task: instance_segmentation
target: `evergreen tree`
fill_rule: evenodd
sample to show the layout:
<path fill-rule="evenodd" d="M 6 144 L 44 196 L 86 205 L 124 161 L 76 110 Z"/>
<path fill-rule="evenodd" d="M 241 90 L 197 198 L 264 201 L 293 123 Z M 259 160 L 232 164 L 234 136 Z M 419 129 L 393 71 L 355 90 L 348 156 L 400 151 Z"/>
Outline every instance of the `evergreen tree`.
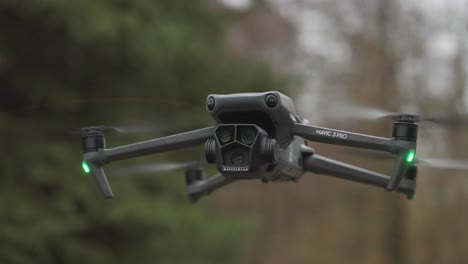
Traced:
<path fill-rule="evenodd" d="M 222 215 L 205 206 L 191 206 L 185 196 L 182 172 L 172 173 L 164 177 L 109 177 L 116 196 L 112 201 L 104 200 L 97 191 L 92 179 L 80 172 L 81 153 L 79 137 L 61 137 L 56 132 L 67 128 L 87 125 L 126 122 L 156 121 L 167 133 L 211 125 L 212 123 L 204 109 L 206 94 L 278 89 L 280 83 L 263 64 L 233 57 L 223 51 L 222 42 L 223 30 L 233 16 L 226 16 L 221 10 L 212 10 L 202 1 L 164 0 L 133 0 L 77 1 L 43 0 L 25 1 L 7 0 L 0 2 L 0 160 L 0 194 L 3 201 L 0 205 L 0 263 L 159 263 L 231 263 L 236 261 L 252 222 L 245 217 Z M 190 151 L 182 155 L 158 155 L 137 161 L 150 161 L 192 157 L 198 151 Z M 133 142 L 144 137 L 118 139 L 111 136 L 109 145 Z"/>

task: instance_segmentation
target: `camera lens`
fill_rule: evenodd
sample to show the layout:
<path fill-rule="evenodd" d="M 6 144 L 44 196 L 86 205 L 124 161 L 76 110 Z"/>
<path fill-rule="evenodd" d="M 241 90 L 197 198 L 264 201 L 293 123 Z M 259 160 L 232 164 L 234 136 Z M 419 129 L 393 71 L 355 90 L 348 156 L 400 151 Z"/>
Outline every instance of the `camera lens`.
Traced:
<path fill-rule="evenodd" d="M 231 160 L 232 164 L 237 165 L 241 165 L 243 164 L 245 159 L 244 154 L 240 153 L 233 153 L 232 157 L 231 155 Z"/>
<path fill-rule="evenodd" d="M 252 129 L 245 129 L 241 134 L 241 141 L 246 144 L 249 145 L 250 145 L 254 142 L 256 135 L 256 131 Z"/>
<path fill-rule="evenodd" d="M 230 129 L 226 129 L 222 131 L 221 130 L 219 138 L 221 142 L 222 143 L 224 144 L 229 142 L 232 141 L 233 137 L 232 133 Z"/>

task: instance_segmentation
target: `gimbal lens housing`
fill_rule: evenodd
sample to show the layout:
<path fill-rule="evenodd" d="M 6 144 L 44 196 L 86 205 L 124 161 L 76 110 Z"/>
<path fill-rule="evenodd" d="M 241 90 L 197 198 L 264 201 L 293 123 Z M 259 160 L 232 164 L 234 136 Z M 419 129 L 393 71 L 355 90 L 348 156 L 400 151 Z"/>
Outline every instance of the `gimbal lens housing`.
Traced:
<path fill-rule="evenodd" d="M 245 161 L 248 159 L 246 157 L 248 153 L 246 150 L 240 149 L 235 149 L 231 152 L 233 153 L 227 153 L 226 158 L 230 158 L 231 165 L 234 166 L 240 166 L 245 165 Z"/>
<path fill-rule="evenodd" d="M 220 129 L 216 132 L 216 133 L 220 143 L 223 145 L 227 144 L 233 141 L 234 139 L 234 137 L 235 131 L 233 127 L 224 127 Z"/>
<path fill-rule="evenodd" d="M 277 162 L 278 153 L 278 146 L 275 140 L 270 138 L 264 130 L 256 125 L 250 124 L 219 124 L 215 130 L 215 139 L 211 139 L 207 141 L 205 150 L 208 163 L 216 163 L 219 171 L 225 176 L 232 179 L 248 179 L 259 178 L 266 170 L 270 165 Z"/>
<path fill-rule="evenodd" d="M 254 141 L 257 135 L 257 131 L 255 128 L 249 127 L 239 127 L 240 141 L 245 144 L 247 145 L 251 145 Z"/>

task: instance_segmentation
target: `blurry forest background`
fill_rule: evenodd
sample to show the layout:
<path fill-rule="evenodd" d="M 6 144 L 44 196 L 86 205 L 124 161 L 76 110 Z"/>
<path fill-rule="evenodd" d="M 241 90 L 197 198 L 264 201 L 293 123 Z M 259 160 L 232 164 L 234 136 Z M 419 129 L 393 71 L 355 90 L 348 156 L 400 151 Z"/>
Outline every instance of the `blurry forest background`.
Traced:
<path fill-rule="evenodd" d="M 152 162 L 203 159 L 202 148 L 137 159 L 109 165 L 108 175 L 116 196 L 112 201 L 102 199 L 90 177 L 80 172 L 81 152 L 79 137 L 64 132 L 84 125 L 103 124 L 145 125 L 159 128 L 156 132 L 107 137 L 108 147 L 212 125 L 204 107 L 206 94 L 254 91 L 279 90 L 295 99 L 298 112 L 315 124 L 382 136 L 390 136 L 392 122 L 363 120 L 335 112 L 338 105 L 347 104 L 381 108 L 393 111 L 433 112 L 442 111 L 466 116 L 468 108 L 467 76 L 468 70 L 468 1 L 304 0 L 228 0 L 216 1 L 146 0 L 66 1 L 46 0 L 24 1 L 6 0 L 0 2 L 0 193 L 0 263 L 399 263 L 466 263 L 468 259 L 468 230 L 464 227 L 468 202 L 468 182 L 464 171 L 420 168 L 416 198 L 410 202 L 400 194 L 389 194 L 383 190 L 308 173 L 298 183 L 268 184 L 257 182 L 240 182 L 219 190 L 192 206 L 185 196 L 183 171 L 147 176 L 111 176 L 112 167 Z M 418 155 L 426 157 L 450 157 L 467 160 L 468 135 L 464 129 L 448 129 L 428 124 L 420 127 Z M 320 154 L 383 172 L 391 169 L 392 161 L 380 159 L 371 160 L 339 147 L 313 144 Z"/>

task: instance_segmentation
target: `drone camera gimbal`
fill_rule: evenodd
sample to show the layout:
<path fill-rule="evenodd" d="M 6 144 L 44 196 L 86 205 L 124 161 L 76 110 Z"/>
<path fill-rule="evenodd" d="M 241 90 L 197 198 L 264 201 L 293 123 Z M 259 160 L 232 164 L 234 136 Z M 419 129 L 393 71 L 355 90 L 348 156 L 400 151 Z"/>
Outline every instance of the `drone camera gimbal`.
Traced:
<path fill-rule="evenodd" d="M 107 199 L 113 196 L 103 169 L 105 164 L 119 160 L 170 151 L 205 144 L 205 155 L 208 163 L 215 163 L 220 174 L 206 179 L 202 167 L 189 168 L 186 172 L 187 192 L 191 200 L 195 201 L 216 189 L 241 179 L 261 179 L 265 182 L 272 181 L 296 181 L 306 172 L 313 172 L 385 188 L 389 191 L 396 190 L 405 194 L 411 199 L 414 195 L 417 170 L 413 163 L 416 148 L 418 120 L 409 115 L 398 116 L 393 128 L 392 138 L 385 138 L 314 126 L 308 124 L 296 114 L 293 100 L 277 91 L 262 93 L 246 93 L 223 95 L 208 95 L 206 105 L 207 110 L 216 122 L 215 126 L 113 148 L 106 148 L 103 127 L 87 127 L 81 129 L 84 164 L 93 175 L 99 188 Z M 386 175 L 321 156 L 306 144 L 306 140 L 311 141 L 388 152 L 396 155 L 397 159 L 390 177 Z"/>
<path fill-rule="evenodd" d="M 239 124 L 225 125 L 216 126 L 214 139 L 208 139 L 205 150 L 206 158 L 208 163 L 217 164 L 217 169 L 225 176 L 232 179 L 254 179 L 261 178 L 269 166 L 278 162 L 278 146 L 275 140 L 270 138 L 266 132 L 261 128 L 255 125 L 249 124 Z"/>

